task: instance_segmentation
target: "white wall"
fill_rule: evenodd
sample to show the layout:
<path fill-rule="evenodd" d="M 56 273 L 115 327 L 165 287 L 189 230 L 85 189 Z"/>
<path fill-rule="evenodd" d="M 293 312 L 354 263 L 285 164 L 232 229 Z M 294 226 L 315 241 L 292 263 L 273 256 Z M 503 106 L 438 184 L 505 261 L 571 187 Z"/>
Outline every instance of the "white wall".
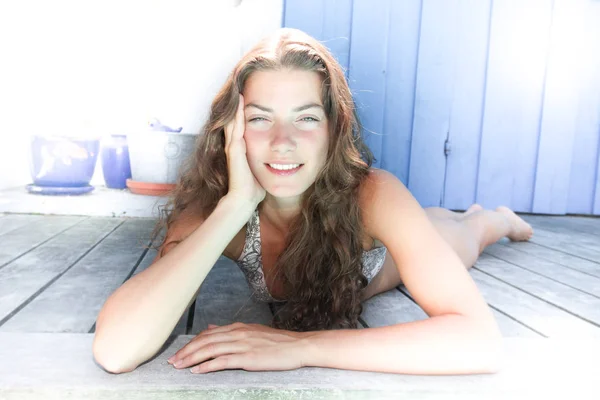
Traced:
<path fill-rule="evenodd" d="M 205 121 L 212 99 L 241 55 L 262 37 L 281 26 L 283 0 L 245 0 L 241 0 L 97 1 L 14 1 L 0 3 L 0 124 L 0 189 L 29 183 L 28 144 L 30 135 L 38 133 L 101 134 L 122 133 L 145 126 L 149 118 L 154 117 L 171 126 L 183 126 L 185 132 L 198 132 Z M 99 163 L 92 184 L 103 184 Z"/>

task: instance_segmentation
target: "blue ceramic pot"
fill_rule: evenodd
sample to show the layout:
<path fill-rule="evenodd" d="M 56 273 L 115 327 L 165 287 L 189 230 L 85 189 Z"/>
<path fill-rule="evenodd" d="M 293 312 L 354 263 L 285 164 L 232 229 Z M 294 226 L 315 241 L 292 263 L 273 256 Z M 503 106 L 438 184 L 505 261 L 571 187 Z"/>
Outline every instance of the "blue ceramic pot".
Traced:
<path fill-rule="evenodd" d="M 132 177 L 127 140 L 126 135 L 112 135 L 103 142 L 101 153 L 102 170 L 107 188 L 122 189 L 126 188 L 126 180 Z"/>
<path fill-rule="evenodd" d="M 35 185 L 44 186 L 69 187 L 87 186 L 93 176 L 98 154 L 100 139 L 82 139 L 57 136 L 33 136 L 31 142 L 30 174 Z"/>

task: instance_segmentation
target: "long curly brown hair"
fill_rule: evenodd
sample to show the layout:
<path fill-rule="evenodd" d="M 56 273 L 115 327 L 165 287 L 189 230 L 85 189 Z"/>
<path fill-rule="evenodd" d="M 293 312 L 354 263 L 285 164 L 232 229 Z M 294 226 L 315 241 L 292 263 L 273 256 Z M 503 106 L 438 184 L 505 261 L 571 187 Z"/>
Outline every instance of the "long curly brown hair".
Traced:
<path fill-rule="evenodd" d="M 279 256 L 275 266 L 276 275 L 281 277 L 287 297 L 273 319 L 272 327 L 300 331 L 347 328 L 355 328 L 362 310 L 360 293 L 368 282 L 362 271 L 362 260 L 364 232 L 358 198 L 361 181 L 366 178 L 373 161 L 373 155 L 361 138 L 362 128 L 356 112 L 356 107 L 342 68 L 324 45 L 302 31 L 289 28 L 281 28 L 274 34 L 262 40 L 239 61 L 212 103 L 209 118 L 197 140 L 195 152 L 183 167 L 176 186 L 161 214 L 155 231 L 170 226 L 184 211 L 207 218 L 228 190 L 228 172 L 225 151 L 224 127 L 235 115 L 239 100 L 238 94 L 243 92 L 244 84 L 254 71 L 285 69 L 297 69 L 317 72 L 322 78 L 322 99 L 329 123 L 329 142 L 327 159 L 315 182 L 302 195 L 300 212 L 291 223 L 284 250 Z"/>

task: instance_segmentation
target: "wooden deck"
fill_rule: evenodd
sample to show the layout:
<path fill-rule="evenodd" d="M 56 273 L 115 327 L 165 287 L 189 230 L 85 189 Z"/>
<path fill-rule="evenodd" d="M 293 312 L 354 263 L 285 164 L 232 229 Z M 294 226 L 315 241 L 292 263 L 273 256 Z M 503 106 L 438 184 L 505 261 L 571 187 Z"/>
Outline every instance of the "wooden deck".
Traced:
<path fill-rule="evenodd" d="M 228 324 L 234 321 L 268 323 L 273 313 L 268 305 L 254 302 L 242 273 L 233 262 L 221 257 L 203 284 L 198 299 L 182 317 L 165 347 L 155 358 L 129 374 L 115 375 L 107 373 L 94 363 L 91 350 L 95 319 L 106 298 L 128 278 L 146 269 L 156 253 L 146 248 L 155 220 L 147 218 L 117 218 L 8 214 L 0 216 L 0 394 L 0 398 L 189 398 L 396 398 L 407 395 L 412 398 L 534 398 L 541 394 L 577 394 L 577 398 L 600 398 L 600 389 L 593 378 L 600 376 L 600 218 L 524 216 L 535 228 L 534 239 L 526 243 L 511 243 L 504 240 L 488 248 L 470 273 L 491 307 L 505 337 L 508 362 L 500 373 L 492 375 L 429 377 L 311 368 L 281 372 L 224 371 L 206 375 L 191 375 L 188 370 L 174 370 L 165 360 L 209 323 Z M 361 320 L 364 329 L 427 318 L 404 287 L 400 287 L 367 300 Z"/>

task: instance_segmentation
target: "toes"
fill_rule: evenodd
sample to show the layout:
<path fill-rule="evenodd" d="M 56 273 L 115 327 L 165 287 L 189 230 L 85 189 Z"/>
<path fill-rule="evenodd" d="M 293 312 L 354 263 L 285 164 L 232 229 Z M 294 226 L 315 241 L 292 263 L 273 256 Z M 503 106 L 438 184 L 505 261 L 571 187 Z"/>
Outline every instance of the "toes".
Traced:
<path fill-rule="evenodd" d="M 483 207 L 480 205 L 476 203 L 475 203 L 469 207 L 464 213 L 464 215 L 468 215 L 475 212 L 483 210 Z"/>

